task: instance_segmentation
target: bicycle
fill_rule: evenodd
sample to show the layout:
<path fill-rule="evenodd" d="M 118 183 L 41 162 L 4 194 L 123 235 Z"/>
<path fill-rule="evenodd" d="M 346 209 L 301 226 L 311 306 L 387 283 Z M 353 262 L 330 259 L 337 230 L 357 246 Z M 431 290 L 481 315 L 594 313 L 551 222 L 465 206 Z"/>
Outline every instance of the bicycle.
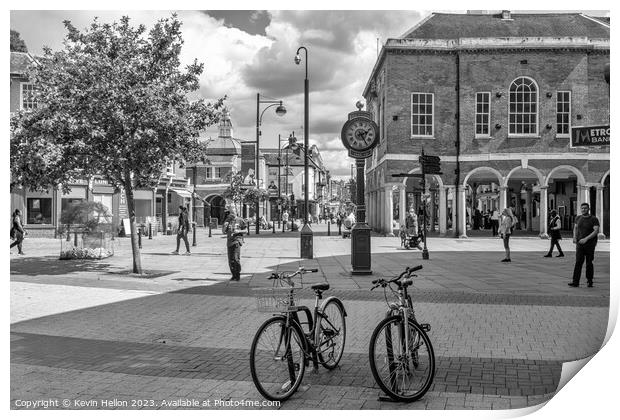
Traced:
<path fill-rule="evenodd" d="M 407 268 L 399 275 L 389 280 L 381 279 L 373 280 L 371 290 L 383 286 L 388 306 L 386 316 L 376 327 L 372 334 L 369 347 L 369 355 L 371 371 L 375 380 L 381 389 L 393 400 L 405 402 L 412 402 L 418 400 L 427 392 L 431 385 L 435 374 L 435 359 L 433 347 L 427 333 L 430 329 L 430 324 L 419 324 L 416 320 L 411 298 L 406 289 L 414 283 L 411 277 L 417 277 L 413 273 L 423 268 L 421 265 L 413 268 Z M 397 302 L 389 302 L 387 296 L 388 288 L 397 298 Z M 391 285 L 397 285 L 395 290 Z M 405 275 L 406 279 L 401 280 Z"/>
<path fill-rule="evenodd" d="M 262 396 L 271 401 L 285 401 L 299 388 L 307 366 L 311 360 L 316 373 L 320 364 L 330 370 L 336 368 L 343 355 L 346 335 L 346 326 L 345 319 L 347 315 L 343 304 L 338 298 L 330 296 L 319 306 L 319 301 L 322 297 L 323 292 L 330 288 L 329 282 L 310 285 L 315 295 L 315 304 L 313 313 L 308 307 L 295 305 L 295 291 L 303 286 L 303 274 L 318 271 L 317 269 L 305 269 L 301 266 L 296 272 L 273 273 L 268 279 L 273 279 L 273 288 L 256 289 L 257 304 L 259 312 L 279 312 L 260 326 L 252 342 L 250 357 L 250 367 L 253 382 Z M 298 312 L 304 312 L 307 321 L 302 323 L 298 317 Z M 297 287 L 292 279 L 299 274 L 301 286 Z M 301 326 L 307 324 L 307 333 Z"/>

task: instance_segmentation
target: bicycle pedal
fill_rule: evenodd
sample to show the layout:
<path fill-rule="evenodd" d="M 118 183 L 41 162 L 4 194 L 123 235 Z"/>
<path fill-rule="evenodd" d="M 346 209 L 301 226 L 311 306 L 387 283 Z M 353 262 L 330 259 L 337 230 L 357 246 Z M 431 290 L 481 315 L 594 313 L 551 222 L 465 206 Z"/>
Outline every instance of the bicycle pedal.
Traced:
<path fill-rule="evenodd" d="M 420 328 L 421 327 L 423 331 L 428 332 L 432 331 L 431 330 L 431 328 L 430 324 L 420 324 Z"/>

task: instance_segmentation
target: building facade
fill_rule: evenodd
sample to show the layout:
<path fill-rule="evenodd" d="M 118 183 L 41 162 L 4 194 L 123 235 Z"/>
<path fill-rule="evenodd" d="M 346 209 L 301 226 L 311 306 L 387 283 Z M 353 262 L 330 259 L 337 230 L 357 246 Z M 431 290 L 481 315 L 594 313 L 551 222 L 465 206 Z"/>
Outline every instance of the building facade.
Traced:
<path fill-rule="evenodd" d="M 304 154 L 303 150 L 286 145 L 283 149 L 266 149 L 262 152 L 266 160 L 268 189 L 270 193 L 270 204 L 268 208 L 268 220 L 279 221 L 282 209 L 278 204 L 277 198 L 280 194 L 289 197 L 289 211 L 293 217 L 303 219 L 305 214 Z M 311 145 L 308 162 L 309 179 L 308 194 L 308 212 L 314 220 L 325 215 L 325 206 L 329 199 L 328 192 L 329 171 L 325 168 L 319 149 L 316 145 Z M 291 195 L 295 201 L 290 202 Z"/>
<path fill-rule="evenodd" d="M 194 187 L 193 213 L 198 226 L 207 226 L 210 220 L 219 225 L 223 223 L 226 204 L 226 199 L 222 196 L 230 184 L 230 175 L 240 172 L 245 177 L 254 173 L 256 164 L 255 155 L 256 146 L 255 142 L 235 138 L 233 124 L 228 110 L 224 109 L 219 123 L 217 139 L 203 138 L 203 141 L 207 142 L 207 161 L 191 165 L 186 168 L 186 176 Z M 266 171 L 265 158 L 262 154 L 259 158 L 259 188 L 265 188 L 267 184 L 265 178 Z M 251 206 L 244 205 L 241 209 L 241 216 L 247 218 L 253 218 L 256 210 Z M 261 203 L 260 214 L 264 214 L 266 210 L 266 203 Z"/>
<path fill-rule="evenodd" d="M 369 225 L 376 231 L 389 235 L 402 223 L 409 208 L 422 212 L 425 206 L 431 230 L 444 235 L 466 236 L 472 231 L 474 214 L 512 207 L 519 220 L 517 229 L 547 237 L 548 211 L 555 208 L 562 217 L 564 229 L 571 229 L 581 202 L 588 202 L 602 224 L 602 234 L 609 236 L 610 146 L 571 147 L 571 130 L 574 126 L 609 126 L 609 86 L 604 73 L 610 67 L 609 22 L 577 13 L 547 14 L 514 14 L 505 11 L 497 14 L 433 14 L 399 38 L 388 40 L 382 49 L 363 94 L 379 128 L 380 142 L 366 163 L 366 199 Z M 395 178 L 393 174 L 420 174 L 419 157 L 422 153 L 441 157 L 441 175 L 427 175 L 424 190 L 419 177 Z"/>

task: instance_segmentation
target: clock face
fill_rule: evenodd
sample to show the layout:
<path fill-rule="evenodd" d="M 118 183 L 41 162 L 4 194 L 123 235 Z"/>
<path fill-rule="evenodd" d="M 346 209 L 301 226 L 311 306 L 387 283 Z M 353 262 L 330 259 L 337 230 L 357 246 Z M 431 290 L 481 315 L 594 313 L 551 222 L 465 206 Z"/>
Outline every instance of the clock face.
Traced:
<path fill-rule="evenodd" d="M 373 121 L 366 118 L 361 118 L 357 117 L 346 122 L 342 129 L 341 138 L 344 144 L 348 149 L 352 149 L 358 151 L 367 150 L 373 147 L 377 139 L 377 126 Z"/>

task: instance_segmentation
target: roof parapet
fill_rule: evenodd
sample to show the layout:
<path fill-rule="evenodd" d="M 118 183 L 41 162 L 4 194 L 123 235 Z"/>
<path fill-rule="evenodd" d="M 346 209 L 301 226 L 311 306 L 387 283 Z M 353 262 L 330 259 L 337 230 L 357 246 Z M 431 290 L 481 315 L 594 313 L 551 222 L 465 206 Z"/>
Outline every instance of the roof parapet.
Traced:
<path fill-rule="evenodd" d="M 574 48 L 583 47 L 609 49 L 610 45 L 609 39 L 600 38 L 578 37 L 487 37 L 483 38 L 434 39 L 414 39 L 402 38 L 398 39 L 392 38 L 388 39 L 385 45 L 387 49 L 395 48 L 440 50 L 478 49 L 527 48 L 554 48 L 563 47 Z"/>

